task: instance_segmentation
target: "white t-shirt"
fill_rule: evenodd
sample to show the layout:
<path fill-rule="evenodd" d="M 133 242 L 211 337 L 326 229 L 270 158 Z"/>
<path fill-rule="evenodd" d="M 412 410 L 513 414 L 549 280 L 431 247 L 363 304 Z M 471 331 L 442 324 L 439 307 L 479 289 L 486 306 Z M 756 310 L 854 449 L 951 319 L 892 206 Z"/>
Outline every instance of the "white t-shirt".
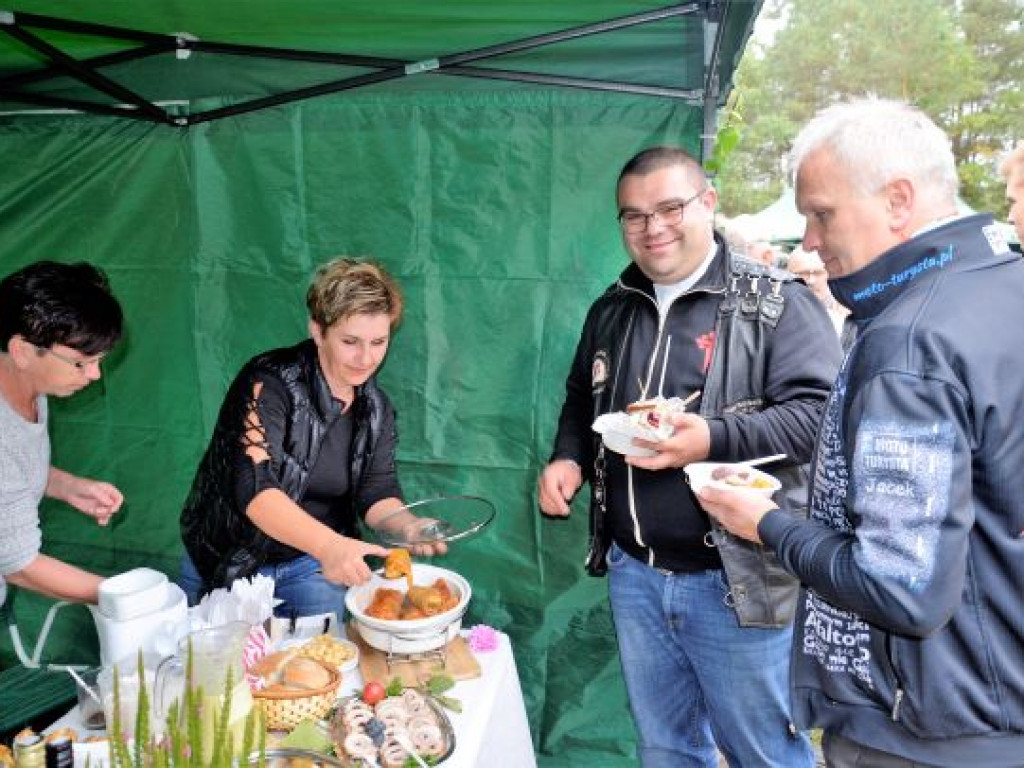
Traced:
<path fill-rule="evenodd" d="M 667 284 L 654 283 L 654 289 L 659 309 L 659 313 L 663 316 L 676 298 L 696 284 L 703 276 L 709 267 L 717 251 L 717 245 L 713 240 L 709 252 L 702 263 L 687 277 L 675 283 Z"/>

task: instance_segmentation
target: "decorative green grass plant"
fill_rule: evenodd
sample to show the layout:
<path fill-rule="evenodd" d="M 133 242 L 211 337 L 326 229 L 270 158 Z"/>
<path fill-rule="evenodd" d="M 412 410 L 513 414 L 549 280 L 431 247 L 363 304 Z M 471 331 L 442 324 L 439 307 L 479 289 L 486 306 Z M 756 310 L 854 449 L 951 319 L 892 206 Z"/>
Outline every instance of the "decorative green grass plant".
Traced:
<path fill-rule="evenodd" d="M 120 684 L 116 668 L 113 677 L 113 700 L 110 736 L 109 758 L 111 768 L 233 768 L 235 752 L 232 735 L 227 726 L 231 709 L 231 699 L 234 683 L 231 669 L 227 673 L 222 706 L 213 715 L 214 736 L 211 756 L 206 761 L 203 754 L 204 728 L 201 707 L 203 699 L 202 688 L 193 685 L 192 650 L 189 646 L 186 663 L 186 683 L 182 705 L 176 699 L 169 708 L 163 737 L 158 737 L 151 731 L 149 694 L 146 689 L 144 663 L 140 652 L 137 667 L 139 688 L 133 746 L 123 730 Z M 255 705 L 246 717 L 241 754 L 245 763 L 266 768 L 266 737 L 265 719 L 261 709 Z"/>

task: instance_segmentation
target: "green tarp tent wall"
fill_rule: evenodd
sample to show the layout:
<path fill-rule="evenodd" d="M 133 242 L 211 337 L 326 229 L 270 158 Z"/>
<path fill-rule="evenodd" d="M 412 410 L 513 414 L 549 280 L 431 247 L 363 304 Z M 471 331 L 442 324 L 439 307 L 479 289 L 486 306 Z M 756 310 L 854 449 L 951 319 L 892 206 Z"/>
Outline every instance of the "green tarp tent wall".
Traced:
<path fill-rule="evenodd" d="M 54 465 L 116 482 L 128 500 L 113 526 L 101 530 L 65 507 L 44 505 L 44 551 L 107 574 L 144 564 L 177 573 L 179 510 L 228 383 L 243 361 L 259 351 L 305 337 L 304 290 L 313 267 L 338 254 L 375 257 L 399 277 L 407 295 L 407 313 L 380 376 L 399 416 L 401 477 L 409 500 L 445 493 L 478 493 L 498 505 L 497 519 L 484 535 L 453 548 L 442 564 L 466 575 L 475 588 L 467 623 L 484 622 L 508 632 L 513 642 L 540 765 L 629 765 L 635 761 L 632 729 L 620 675 L 604 582 L 583 576 L 587 516 L 581 498 L 569 522 L 546 521 L 537 513 L 534 483 L 547 458 L 570 359 L 586 308 L 625 264 L 615 218 L 613 187 L 621 163 L 644 146 L 670 141 L 702 155 L 760 2 L 700 2 L 666 7 L 650 2 L 547 0 L 477 2 L 193 0 L 25 2 L 0 14 L 0 271 L 5 273 L 37 259 L 88 260 L 105 269 L 126 309 L 128 336 L 106 364 L 102 382 L 66 401 L 51 400 Z M 62 623 L 53 651 L 73 660 L 95 658 L 97 642 L 85 610 Z M 274 58 L 237 55 L 250 46 L 276 48 Z M 31 13 L 110 27 L 78 29 Z M 24 624 L 38 619 L 35 603 L 22 599 Z M 655 11 L 643 24 L 606 23 Z M 168 38 L 123 40 L 125 29 Z"/>

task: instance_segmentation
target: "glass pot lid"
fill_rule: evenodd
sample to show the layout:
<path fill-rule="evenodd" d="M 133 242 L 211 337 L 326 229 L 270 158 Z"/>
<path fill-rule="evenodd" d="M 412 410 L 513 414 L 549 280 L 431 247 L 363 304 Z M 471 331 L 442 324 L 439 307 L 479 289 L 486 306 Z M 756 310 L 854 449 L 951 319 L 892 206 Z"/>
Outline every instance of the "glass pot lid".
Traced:
<path fill-rule="evenodd" d="M 379 528 L 374 530 L 374 536 L 382 545 L 392 547 L 404 547 L 426 544 L 458 541 L 475 535 L 489 525 L 497 513 L 493 504 L 484 498 L 470 495 L 450 495 L 426 499 L 408 504 L 393 511 L 378 522 Z M 400 530 L 386 530 L 387 521 L 405 512 L 415 515 L 420 521 L 403 526 Z"/>

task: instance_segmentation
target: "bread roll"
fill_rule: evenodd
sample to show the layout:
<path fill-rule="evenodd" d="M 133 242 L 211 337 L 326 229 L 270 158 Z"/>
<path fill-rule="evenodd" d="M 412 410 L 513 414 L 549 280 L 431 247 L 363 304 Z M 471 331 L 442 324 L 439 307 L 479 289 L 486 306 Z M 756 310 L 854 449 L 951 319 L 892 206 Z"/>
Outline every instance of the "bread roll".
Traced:
<path fill-rule="evenodd" d="M 249 672 L 263 679 L 268 685 L 276 683 L 280 681 L 282 671 L 285 665 L 296 655 L 296 651 L 292 650 L 286 650 L 271 653 L 266 655 L 250 668 Z"/>
<path fill-rule="evenodd" d="M 299 689 L 316 690 L 324 687 L 331 682 L 331 674 L 322 664 L 312 659 L 297 657 L 288 662 L 283 669 L 281 681 L 286 686 Z"/>

